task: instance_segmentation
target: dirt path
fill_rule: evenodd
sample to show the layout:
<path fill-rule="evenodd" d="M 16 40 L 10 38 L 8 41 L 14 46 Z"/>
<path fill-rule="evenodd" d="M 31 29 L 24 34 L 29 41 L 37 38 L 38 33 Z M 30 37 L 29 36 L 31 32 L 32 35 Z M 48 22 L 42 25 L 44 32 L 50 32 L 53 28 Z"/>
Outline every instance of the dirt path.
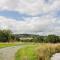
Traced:
<path fill-rule="evenodd" d="M 8 47 L 0 49 L 0 60 L 16 60 L 14 58 L 15 54 L 19 48 L 22 48 L 22 46 L 16 46 L 12 47 Z"/>
<path fill-rule="evenodd" d="M 55 54 L 51 57 L 51 60 L 60 60 L 60 53 L 57 53 Z"/>

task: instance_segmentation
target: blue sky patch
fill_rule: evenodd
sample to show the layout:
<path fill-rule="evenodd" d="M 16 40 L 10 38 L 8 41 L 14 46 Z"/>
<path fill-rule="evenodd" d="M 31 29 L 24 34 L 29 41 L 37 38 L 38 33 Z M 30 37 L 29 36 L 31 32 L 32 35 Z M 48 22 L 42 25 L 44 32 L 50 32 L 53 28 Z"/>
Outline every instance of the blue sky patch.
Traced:
<path fill-rule="evenodd" d="M 2 16 L 13 19 L 19 20 L 23 20 L 25 18 L 32 17 L 32 16 L 27 14 L 16 12 L 18 11 L 10 11 L 6 10 L 8 11 L 5 10 L 4 11 L 0 11 L 0 16 Z"/>

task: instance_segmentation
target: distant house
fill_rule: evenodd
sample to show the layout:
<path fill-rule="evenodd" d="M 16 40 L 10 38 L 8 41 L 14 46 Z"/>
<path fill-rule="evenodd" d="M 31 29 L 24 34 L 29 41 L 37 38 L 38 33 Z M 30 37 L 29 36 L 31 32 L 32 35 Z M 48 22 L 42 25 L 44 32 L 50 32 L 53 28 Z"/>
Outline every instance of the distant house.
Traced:
<path fill-rule="evenodd" d="M 22 40 L 32 40 L 34 38 L 28 37 L 22 37 L 18 39 Z"/>

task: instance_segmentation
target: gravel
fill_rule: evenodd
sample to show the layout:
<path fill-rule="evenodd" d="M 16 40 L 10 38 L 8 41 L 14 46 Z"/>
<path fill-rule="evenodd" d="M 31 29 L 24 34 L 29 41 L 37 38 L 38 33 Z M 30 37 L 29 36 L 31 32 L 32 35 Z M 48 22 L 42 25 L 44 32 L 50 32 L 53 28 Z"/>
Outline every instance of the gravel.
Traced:
<path fill-rule="evenodd" d="M 22 46 L 15 46 L 13 47 L 8 47 L 0 49 L 0 60 L 15 60 L 14 57 L 15 59 L 15 54 L 19 48 L 22 48 Z"/>

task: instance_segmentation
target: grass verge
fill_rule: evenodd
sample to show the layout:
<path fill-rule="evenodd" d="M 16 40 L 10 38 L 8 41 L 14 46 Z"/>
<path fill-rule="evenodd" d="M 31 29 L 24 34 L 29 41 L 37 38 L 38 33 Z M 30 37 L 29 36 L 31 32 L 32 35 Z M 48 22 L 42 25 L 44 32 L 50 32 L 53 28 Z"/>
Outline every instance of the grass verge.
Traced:
<path fill-rule="evenodd" d="M 37 46 L 33 45 L 28 45 L 30 46 L 26 46 L 23 48 L 19 49 L 17 53 L 16 54 L 16 60 L 37 60 L 37 57 L 35 53 L 35 47 Z"/>

